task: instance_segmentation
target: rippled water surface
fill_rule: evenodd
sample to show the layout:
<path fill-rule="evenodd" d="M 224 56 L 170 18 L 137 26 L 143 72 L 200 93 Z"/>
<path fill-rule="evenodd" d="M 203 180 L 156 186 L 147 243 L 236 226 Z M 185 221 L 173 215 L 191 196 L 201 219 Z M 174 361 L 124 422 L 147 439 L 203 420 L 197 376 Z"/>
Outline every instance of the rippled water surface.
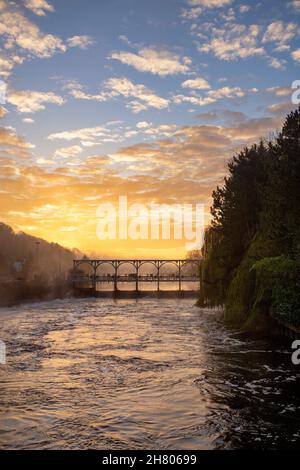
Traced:
<path fill-rule="evenodd" d="M 291 364 L 291 349 L 270 342 L 245 338 L 234 332 L 225 330 L 218 311 L 197 309 L 193 300 L 160 300 L 144 298 L 140 300 L 89 299 L 57 301 L 0 310 L 1 339 L 5 341 L 7 349 L 7 364 L 0 366 L 1 398 L 0 447 L 19 449 L 73 449 L 78 448 L 145 449 L 201 449 L 255 447 L 259 448 L 300 447 L 300 368 Z"/>

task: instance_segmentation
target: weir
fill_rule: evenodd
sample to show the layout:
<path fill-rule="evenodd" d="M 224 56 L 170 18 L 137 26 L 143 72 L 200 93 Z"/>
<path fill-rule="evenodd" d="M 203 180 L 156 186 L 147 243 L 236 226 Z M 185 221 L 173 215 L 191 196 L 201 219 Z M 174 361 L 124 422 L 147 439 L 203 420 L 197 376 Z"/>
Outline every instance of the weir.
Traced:
<path fill-rule="evenodd" d="M 118 285 L 121 283 L 135 282 L 135 293 L 143 293 L 141 286 L 145 283 L 156 283 L 157 287 L 156 292 L 165 292 L 160 289 L 161 283 L 175 283 L 177 286 L 177 292 L 182 292 L 182 287 L 183 283 L 198 283 L 199 289 L 202 289 L 202 259 L 83 259 L 79 260 L 73 260 L 73 285 L 76 290 L 82 290 L 83 285 L 90 285 L 89 290 L 95 295 L 97 295 L 97 284 L 113 284 L 113 293 L 124 292 L 118 289 Z M 151 264 L 155 269 L 153 274 L 143 274 L 139 271 L 144 264 Z M 120 274 L 119 268 L 125 264 L 130 265 L 134 268 L 134 272 L 129 274 Z M 113 274 L 98 274 L 98 268 L 104 265 L 112 266 Z M 176 267 L 176 273 L 168 274 L 163 274 L 161 268 L 166 265 L 172 265 Z M 91 274 L 87 275 L 79 273 L 80 266 L 87 265 L 91 267 Z M 187 267 L 195 267 L 193 271 L 185 272 Z"/>

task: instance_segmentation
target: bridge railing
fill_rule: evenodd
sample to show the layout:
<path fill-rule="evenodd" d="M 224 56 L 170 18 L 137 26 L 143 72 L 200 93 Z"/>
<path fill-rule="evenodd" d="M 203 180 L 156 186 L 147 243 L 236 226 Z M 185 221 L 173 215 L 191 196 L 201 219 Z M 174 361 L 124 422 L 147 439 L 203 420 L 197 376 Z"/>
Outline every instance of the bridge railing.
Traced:
<path fill-rule="evenodd" d="M 162 259 L 122 259 L 116 260 L 99 259 L 95 260 L 84 259 L 80 260 L 74 260 L 74 266 L 73 283 L 75 288 L 76 283 L 92 282 L 92 288 L 96 291 L 97 287 L 97 283 L 114 282 L 114 291 L 118 290 L 117 286 L 119 282 L 136 282 L 136 291 L 140 282 L 157 282 L 157 291 L 161 282 L 177 282 L 180 291 L 182 282 L 200 282 L 200 289 L 202 282 L 202 259 L 168 259 L 170 260 Z M 156 269 L 156 273 L 152 274 L 140 274 L 140 268 L 147 263 L 153 265 Z M 160 269 L 167 264 L 171 264 L 177 266 L 177 273 L 167 274 L 162 274 Z M 76 275 L 76 270 L 85 264 L 91 266 L 92 270 L 92 274 L 88 275 L 83 273 L 81 276 Z M 119 268 L 126 264 L 132 265 L 135 269 L 135 273 L 125 274 L 118 273 Z M 113 274 L 98 274 L 97 269 L 108 264 L 113 268 Z M 196 273 L 184 273 L 183 269 L 189 266 L 196 266 Z"/>

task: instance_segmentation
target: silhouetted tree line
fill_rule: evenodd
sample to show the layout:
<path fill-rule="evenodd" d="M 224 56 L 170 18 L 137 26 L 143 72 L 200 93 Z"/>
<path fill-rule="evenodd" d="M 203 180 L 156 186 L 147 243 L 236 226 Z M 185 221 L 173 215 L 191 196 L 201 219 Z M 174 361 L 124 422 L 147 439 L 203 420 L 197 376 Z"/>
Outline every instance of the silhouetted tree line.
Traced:
<path fill-rule="evenodd" d="M 18 233 L 14 232 L 12 228 L 3 223 L 0 223 L 0 304 L 17 301 L 39 299 L 50 297 L 61 297 L 68 291 L 70 283 L 68 282 L 69 276 L 72 271 L 74 258 L 82 258 L 83 255 L 77 250 L 69 250 L 55 243 L 50 243 L 42 239 L 31 236 L 22 232 Z"/>
<path fill-rule="evenodd" d="M 224 184 L 213 192 L 213 203 L 211 209 L 212 219 L 211 226 L 207 229 L 202 254 L 204 258 L 203 275 L 203 289 L 198 303 L 203 306 L 225 305 L 225 320 L 234 326 L 263 328 L 271 318 L 296 326 L 300 326 L 300 108 L 288 115 L 281 131 L 273 142 L 261 142 L 243 150 L 228 163 L 228 174 L 224 180 Z"/>

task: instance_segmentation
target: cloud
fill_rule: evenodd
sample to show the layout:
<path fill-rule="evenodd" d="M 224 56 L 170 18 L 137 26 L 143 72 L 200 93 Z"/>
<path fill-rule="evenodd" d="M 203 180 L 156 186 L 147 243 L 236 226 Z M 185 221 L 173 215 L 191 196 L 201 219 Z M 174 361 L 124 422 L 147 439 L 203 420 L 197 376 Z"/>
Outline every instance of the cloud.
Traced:
<path fill-rule="evenodd" d="M 263 43 L 272 42 L 277 42 L 281 44 L 285 43 L 294 38 L 296 34 L 297 29 L 297 25 L 294 23 L 285 23 L 282 21 L 276 21 L 269 24 L 265 33 L 262 40 Z"/>
<path fill-rule="evenodd" d="M 300 63 L 300 48 L 298 49 L 294 51 L 293 51 L 291 55 L 294 60 L 299 63 Z"/>
<path fill-rule="evenodd" d="M 4 38 L 5 42 L 4 46 L 8 51 L 16 47 L 31 54 L 33 56 L 44 58 L 50 57 L 59 52 L 66 52 L 66 47 L 61 39 L 51 34 L 45 34 L 40 31 L 39 27 L 26 18 L 23 14 L 18 11 L 8 10 L 7 8 L 0 11 L 0 33 Z"/>
<path fill-rule="evenodd" d="M 0 56 L 0 76 L 7 78 L 10 74 L 15 66 L 20 64 L 25 60 L 21 57 L 17 55 L 13 55 L 10 57 Z"/>
<path fill-rule="evenodd" d="M 226 86 L 216 90 L 210 90 L 207 95 L 215 100 L 219 100 L 225 98 L 234 98 L 238 97 L 238 98 L 246 96 L 246 92 L 240 89 L 242 88 L 238 87 L 230 87 Z"/>
<path fill-rule="evenodd" d="M 284 52 L 289 51 L 291 46 L 286 44 L 280 44 L 274 48 L 274 51 L 277 52 Z"/>
<path fill-rule="evenodd" d="M 292 95 L 292 91 L 291 87 L 277 86 L 275 87 L 271 87 L 267 89 L 268 92 L 274 94 L 279 97 L 283 97 Z"/>
<path fill-rule="evenodd" d="M 300 11 L 300 0 L 294 0 L 290 2 L 289 1 L 288 6 L 289 6 L 293 8 L 297 11 Z"/>
<path fill-rule="evenodd" d="M 142 84 L 135 84 L 126 78 L 112 78 L 107 81 L 105 86 L 112 91 L 125 97 L 129 97 L 138 99 L 142 103 L 137 103 L 133 101 L 129 103 L 129 107 L 130 107 L 136 112 L 134 108 L 140 106 L 146 109 L 149 107 L 153 107 L 158 109 L 162 109 L 168 107 L 168 100 L 157 95 L 147 88 Z"/>
<path fill-rule="evenodd" d="M 199 78 L 187 80 L 182 83 L 181 85 L 183 88 L 200 89 L 209 89 L 210 87 L 209 83 L 204 79 L 200 77 Z"/>
<path fill-rule="evenodd" d="M 201 6 L 207 8 L 218 8 L 226 6 L 232 3 L 234 1 L 232 0 L 189 0 L 188 4 L 189 3 L 192 6 Z"/>
<path fill-rule="evenodd" d="M 25 123 L 30 124 L 34 123 L 34 120 L 31 118 L 24 118 L 21 120 Z"/>
<path fill-rule="evenodd" d="M 69 158 L 74 157 L 78 155 L 82 152 L 82 147 L 79 146 L 79 145 L 75 145 L 73 146 L 65 147 L 57 149 L 55 152 L 55 157 Z"/>
<path fill-rule="evenodd" d="M 180 16 L 185 19 L 190 20 L 194 20 L 198 18 L 202 12 L 203 11 L 201 7 L 192 7 L 194 8 L 186 9 L 187 8 L 183 9 Z"/>
<path fill-rule="evenodd" d="M 77 163 L 66 157 L 58 168 L 58 163 L 41 157 L 37 158 L 41 165 L 29 164 L 28 160 L 14 160 L 13 156 L 0 159 L 0 176 L 1 180 L 0 203 L 3 221 L 17 226 L 36 227 L 36 234 L 68 246 L 77 246 L 96 250 L 100 249 L 108 256 L 121 249 L 119 239 L 112 245 L 99 243 L 95 235 L 95 211 L 100 202 L 109 202 L 116 203 L 119 195 L 130 194 L 130 202 L 184 203 L 204 202 L 207 210 L 207 223 L 212 190 L 221 183 L 226 172 L 226 161 L 246 144 L 254 142 L 268 135 L 272 130 L 280 127 L 283 119 L 274 115 L 270 117 L 250 119 L 243 115 L 235 114 L 230 123 L 224 118 L 224 125 L 196 125 L 177 127 L 168 124 L 164 125 L 165 131 L 173 134 L 166 138 L 159 137 L 150 143 L 141 142 L 130 146 L 123 146 L 110 155 L 92 155 Z M 136 242 L 123 243 L 121 248 L 128 257 L 136 253 Z M 92 138 L 94 130 L 88 128 L 75 131 L 67 131 L 78 137 Z M 170 256 L 170 240 L 163 248 L 162 256 Z M 140 246 L 145 256 L 149 247 L 148 241 L 145 246 Z M 106 125 L 102 126 L 108 131 L 111 126 Z M 75 225 L 79 228 L 74 236 Z M 20 211 L 20 200 L 22 200 L 22 211 Z M 5 130 L 13 135 L 13 130 Z"/>
<path fill-rule="evenodd" d="M 251 7 L 248 5 L 240 5 L 239 8 L 240 13 L 247 13 L 250 9 Z"/>
<path fill-rule="evenodd" d="M 71 94 L 75 99 L 92 100 L 102 102 L 121 96 L 131 99 L 125 105 L 135 113 L 145 110 L 152 107 L 158 109 L 163 109 L 167 107 L 170 102 L 166 99 L 157 95 L 149 89 L 144 84 L 135 84 L 125 77 L 121 77 L 119 78 L 112 78 L 105 81 L 103 85 L 104 89 L 98 94 L 89 94 L 77 89 L 71 90 Z"/>
<path fill-rule="evenodd" d="M 0 106 L 0 119 L 2 119 L 7 113 L 7 111 L 4 107 Z"/>
<path fill-rule="evenodd" d="M 234 0 L 189 0 L 188 3 L 190 6 L 190 8 L 183 8 L 181 12 L 181 17 L 187 20 L 195 20 L 200 16 L 204 9 L 220 8 L 223 7 L 230 5 L 233 1 Z"/>
<path fill-rule="evenodd" d="M 45 16 L 46 12 L 54 12 L 54 7 L 51 5 L 45 0 L 24 0 L 24 6 L 29 9 L 37 15 L 40 16 Z"/>
<path fill-rule="evenodd" d="M 224 29 L 211 26 L 211 37 L 207 43 L 199 44 L 198 49 L 201 52 L 207 53 L 211 52 L 219 59 L 227 61 L 234 60 L 238 58 L 247 58 L 253 56 L 261 56 L 265 54 L 264 48 L 258 46 L 258 36 L 260 31 L 260 27 L 254 24 L 249 26 L 238 24 L 230 24 Z"/>
<path fill-rule="evenodd" d="M 21 64 L 24 60 L 32 57 L 45 58 L 49 58 L 58 53 L 65 53 L 69 47 L 77 47 L 84 49 L 94 43 L 93 39 L 87 35 L 79 36 L 74 36 L 66 40 L 66 43 L 60 38 L 52 34 L 43 33 L 38 26 L 23 14 L 14 2 L 9 3 L 3 0 L 0 0 L 0 35 L 3 39 L 3 46 L 0 59 L 0 76 L 8 77 L 15 65 Z M 40 16 L 44 16 L 46 11 L 54 11 L 54 9 L 46 0 L 25 0 L 25 6 Z"/>
<path fill-rule="evenodd" d="M 151 126 L 151 123 L 149 123 L 145 121 L 141 121 L 137 123 L 136 126 L 137 128 L 142 129 L 147 128 Z"/>
<path fill-rule="evenodd" d="M 267 107 L 267 111 L 272 114 L 279 116 L 281 116 L 285 115 L 289 113 L 296 108 L 297 108 L 297 105 L 292 104 L 291 100 L 287 102 L 277 103 L 271 105 Z"/>
<path fill-rule="evenodd" d="M 114 124 L 109 124 L 93 127 L 86 128 L 82 128 L 50 134 L 47 138 L 50 140 L 67 140 L 65 141 L 79 140 L 82 146 L 87 147 L 91 147 L 100 144 L 104 142 L 113 141 L 117 142 L 120 141 L 120 132 L 118 132 L 118 128 L 115 132 L 111 127 Z"/>
<path fill-rule="evenodd" d="M 239 125 L 247 120 L 247 116 L 243 112 L 228 110 L 230 109 L 216 109 L 211 111 L 202 113 L 197 116 L 197 120 L 198 119 L 204 122 L 206 121 L 211 122 L 215 122 L 220 121 L 224 122 L 228 126 L 235 125 Z"/>
<path fill-rule="evenodd" d="M 81 49 L 86 49 L 90 46 L 94 44 L 95 42 L 92 37 L 86 35 L 78 36 L 79 35 L 68 38 L 67 43 L 69 47 L 78 47 Z"/>
<path fill-rule="evenodd" d="M 222 88 L 208 91 L 205 97 L 201 97 L 194 95 L 177 95 L 173 96 L 173 100 L 175 104 L 180 104 L 186 102 L 192 104 L 192 105 L 203 106 L 214 103 L 222 99 L 235 98 L 240 98 L 246 96 L 246 92 L 245 92 L 239 87 L 229 87 L 227 86 Z"/>
<path fill-rule="evenodd" d="M 1 127 L 0 130 L 0 146 L 3 147 L 10 147 L 20 149 L 30 149 L 34 147 L 35 146 L 26 141 L 23 137 L 19 136 L 13 128 L 9 127 Z M 3 152 L 3 150 L 0 151 Z"/>
<path fill-rule="evenodd" d="M 279 59 L 274 57 L 268 57 L 268 64 L 273 68 L 280 70 L 285 70 L 287 62 L 287 61 L 283 59 Z"/>
<path fill-rule="evenodd" d="M 160 50 L 152 48 L 144 48 L 139 50 L 137 54 L 135 53 L 121 51 L 112 53 L 109 58 L 120 61 L 122 63 L 133 67 L 137 70 L 143 72 L 149 72 L 161 76 L 174 75 L 179 73 L 183 74 L 189 72 L 189 67 L 192 61 L 187 57 L 183 57 L 182 59 L 177 55 L 165 50 Z"/>
<path fill-rule="evenodd" d="M 45 110 L 45 103 L 49 103 L 54 104 L 61 105 L 64 103 L 64 99 L 60 96 L 55 94 L 52 92 L 42 92 L 26 90 L 22 90 L 20 91 L 12 91 L 8 93 L 7 102 L 17 107 L 18 112 L 23 113 L 34 113 L 41 110 Z"/>

